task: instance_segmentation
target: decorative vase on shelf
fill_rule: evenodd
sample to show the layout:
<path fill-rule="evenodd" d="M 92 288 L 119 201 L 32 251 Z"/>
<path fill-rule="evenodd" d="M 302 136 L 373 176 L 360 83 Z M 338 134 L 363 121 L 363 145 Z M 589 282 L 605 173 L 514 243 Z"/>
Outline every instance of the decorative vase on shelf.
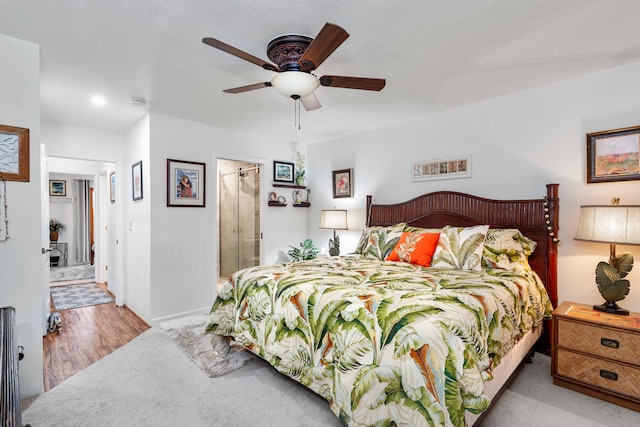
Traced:
<path fill-rule="evenodd" d="M 304 186 L 305 180 L 305 171 L 300 171 L 302 172 L 298 172 L 296 178 L 296 184 L 299 186 Z"/>

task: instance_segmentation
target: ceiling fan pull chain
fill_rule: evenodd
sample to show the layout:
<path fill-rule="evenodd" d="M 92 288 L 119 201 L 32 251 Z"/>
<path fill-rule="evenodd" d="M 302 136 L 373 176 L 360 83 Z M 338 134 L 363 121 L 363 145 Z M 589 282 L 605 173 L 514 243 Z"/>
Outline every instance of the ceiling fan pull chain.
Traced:
<path fill-rule="evenodd" d="M 300 98 L 298 97 L 296 98 L 292 97 L 294 100 L 294 128 L 296 125 L 300 131 Z"/>

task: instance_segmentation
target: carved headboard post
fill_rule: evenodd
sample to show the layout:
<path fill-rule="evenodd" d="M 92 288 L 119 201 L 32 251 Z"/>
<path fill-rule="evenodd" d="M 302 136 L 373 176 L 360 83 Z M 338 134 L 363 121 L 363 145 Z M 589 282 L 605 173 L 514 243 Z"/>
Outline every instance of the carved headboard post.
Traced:
<path fill-rule="evenodd" d="M 547 279 L 548 283 L 546 285 L 551 302 L 554 308 L 557 307 L 558 298 L 557 291 L 557 246 L 559 242 L 558 234 L 559 230 L 558 220 L 559 218 L 559 205 L 558 188 L 559 184 L 547 184 L 547 195 L 545 199 L 545 221 L 547 225 L 548 234 L 547 238 L 548 252 L 548 270 Z"/>
<path fill-rule="evenodd" d="M 371 212 L 372 199 L 372 195 L 367 195 L 366 198 L 366 226 L 368 227 L 370 226 Z"/>

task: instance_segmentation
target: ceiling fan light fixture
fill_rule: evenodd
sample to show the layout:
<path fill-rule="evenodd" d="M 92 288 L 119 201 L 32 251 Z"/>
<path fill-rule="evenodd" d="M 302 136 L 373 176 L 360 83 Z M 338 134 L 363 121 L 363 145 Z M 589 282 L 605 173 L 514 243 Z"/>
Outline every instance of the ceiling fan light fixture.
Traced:
<path fill-rule="evenodd" d="M 271 79 L 271 84 L 279 93 L 288 98 L 298 99 L 299 98 L 304 98 L 310 95 L 319 87 L 320 83 L 318 79 L 309 73 L 298 71 L 285 71 L 277 74 Z"/>

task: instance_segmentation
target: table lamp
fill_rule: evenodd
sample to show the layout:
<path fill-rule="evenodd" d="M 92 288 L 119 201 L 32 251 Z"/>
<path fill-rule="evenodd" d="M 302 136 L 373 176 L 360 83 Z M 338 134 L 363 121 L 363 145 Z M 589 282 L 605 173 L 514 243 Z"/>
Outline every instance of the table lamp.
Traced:
<path fill-rule="evenodd" d="M 333 239 L 329 239 L 329 254 L 332 256 L 337 256 L 340 254 L 339 243 L 339 237 L 336 233 L 336 230 L 348 230 L 347 219 L 347 210 L 337 210 L 321 210 L 320 229 L 333 229 Z"/>
<path fill-rule="evenodd" d="M 628 315 L 629 311 L 618 306 L 616 302 L 624 299 L 629 292 L 630 282 L 624 279 L 631 270 L 633 265 L 633 255 L 629 253 L 616 254 L 616 244 L 635 245 L 640 245 L 640 206 L 618 205 L 619 199 L 613 198 L 613 205 L 601 205 L 581 206 L 578 230 L 574 238 L 576 240 L 609 243 L 610 247 L 610 256 L 609 263 L 603 261 L 598 264 L 596 270 L 596 282 L 600 293 L 605 300 L 603 304 L 593 306 L 595 310 L 622 315 Z"/>

